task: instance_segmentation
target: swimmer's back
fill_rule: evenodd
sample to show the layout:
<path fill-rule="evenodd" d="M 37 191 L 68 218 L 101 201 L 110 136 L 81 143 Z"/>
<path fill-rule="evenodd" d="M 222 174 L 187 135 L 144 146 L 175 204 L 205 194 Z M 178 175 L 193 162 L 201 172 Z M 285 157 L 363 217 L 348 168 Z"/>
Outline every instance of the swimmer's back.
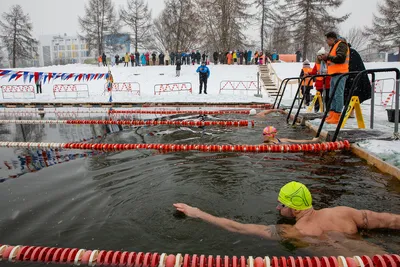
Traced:
<path fill-rule="evenodd" d="M 318 210 L 313 218 L 304 220 L 298 222 L 295 227 L 304 235 L 309 236 L 320 236 L 328 232 L 338 232 L 352 235 L 357 233 L 358 231 L 357 225 L 353 218 L 353 214 L 356 210 L 346 207 L 336 207 L 332 208 L 329 208 Z"/>

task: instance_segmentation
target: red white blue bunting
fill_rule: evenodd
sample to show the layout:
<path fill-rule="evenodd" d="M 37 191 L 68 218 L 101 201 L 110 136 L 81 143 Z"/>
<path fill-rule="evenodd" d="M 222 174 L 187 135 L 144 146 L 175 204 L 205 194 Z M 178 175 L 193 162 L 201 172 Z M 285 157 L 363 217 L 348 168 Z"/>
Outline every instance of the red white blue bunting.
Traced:
<path fill-rule="evenodd" d="M 13 81 L 17 81 L 22 77 L 24 83 L 28 82 L 31 83 L 33 78 L 35 83 L 39 80 L 43 82 L 43 84 L 48 83 L 52 80 L 60 79 L 66 81 L 72 79 L 79 82 L 82 81 L 89 81 L 96 80 L 107 79 L 109 74 L 107 73 L 68 73 L 46 72 L 35 72 L 25 71 L 3 70 L 0 69 L 0 78 L 8 78 L 8 82 Z"/>

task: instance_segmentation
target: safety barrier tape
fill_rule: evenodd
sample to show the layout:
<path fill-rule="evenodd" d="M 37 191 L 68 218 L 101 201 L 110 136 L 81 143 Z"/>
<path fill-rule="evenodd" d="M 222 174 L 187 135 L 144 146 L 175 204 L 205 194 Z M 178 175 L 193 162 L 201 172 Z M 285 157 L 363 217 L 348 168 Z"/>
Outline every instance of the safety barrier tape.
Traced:
<path fill-rule="evenodd" d="M 167 115 L 188 114 L 210 115 L 236 114 L 242 114 L 249 115 L 251 111 L 247 110 L 219 110 L 215 111 L 197 110 L 177 110 L 179 111 L 173 110 L 122 110 L 110 110 L 109 113 L 112 114 L 156 114 Z"/>
<path fill-rule="evenodd" d="M 332 256 L 328 257 L 278 257 L 274 256 L 256 257 L 243 257 L 213 256 L 180 254 L 152 253 L 135 252 L 104 250 L 90 250 L 74 248 L 41 247 L 35 246 L 20 246 L 0 245 L 0 260 L 16 263 L 21 262 L 29 262 L 76 265 L 97 266 L 160 267 L 358 267 L 398 267 L 400 264 L 400 256 L 395 254 L 389 255 L 362 256 L 346 257 L 341 256 L 335 257 Z"/>
<path fill-rule="evenodd" d="M 305 144 L 269 145 L 236 145 L 184 144 L 98 144 L 76 143 L 46 143 L 24 142 L 0 142 L 0 147 L 15 148 L 48 148 L 71 149 L 99 150 L 102 151 L 118 151 L 142 149 L 149 150 L 156 150 L 172 152 L 183 151 L 217 152 L 238 152 L 261 153 L 287 153 L 310 152 L 324 152 L 350 149 L 350 142 L 346 140 L 345 141 L 329 142 L 325 143 Z"/>
<path fill-rule="evenodd" d="M 132 125 L 136 126 L 153 125 L 151 126 L 160 125 L 187 126 L 194 126 L 198 127 L 205 126 L 222 126 L 243 127 L 252 126 L 253 128 L 255 124 L 254 121 L 241 120 L 235 121 L 197 121 L 189 120 L 191 121 L 163 120 L 100 120 L 0 120 L 0 124 L 60 124 L 83 125 Z"/>

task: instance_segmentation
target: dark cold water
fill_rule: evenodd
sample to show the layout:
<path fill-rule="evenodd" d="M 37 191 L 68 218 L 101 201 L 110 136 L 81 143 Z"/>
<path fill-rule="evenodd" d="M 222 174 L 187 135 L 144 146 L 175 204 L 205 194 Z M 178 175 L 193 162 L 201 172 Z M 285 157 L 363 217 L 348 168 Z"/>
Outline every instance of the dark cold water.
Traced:
<path fill-rule="evenodd" d="M 319 244 L 316 250 L 311 244 L 288 241 L 271 241 L 227 232 L 197 220 L 176 216 L 172 203 L 184 202 L 214 214 L 247 223 L 272 224 L 283 222 L 275 210 L 279 188 L 291 179 L 305 183 L 311 190 L 316 208 L 344 205 L 362 209 L 400 213 L 400 183 L 397 179 L 380 173 L 349 153 L 317 155 L 311 154 L 255 154 L 186 152 L 182 153 L 161 153 L 154 151 L 132 151 L 109 153 L 66 150 L 61 151 L 43 150 L 10 149 L 2 148 L 0 152 L 0 211 L 0 244 L 72 247 L 94 249 L 197 254 L 261 256 L 266 255 L 336 255 L 336 251 Z M 100 126 L 52 125 L 0 125 L 0 141 L 66 142 L 75 141 L 109 133 L 91 142 L 119 143 L 202 143 L 257 144 L 261 142 L 261 129 L 267 125 L 264 120 L 258 119 L 258 124 L 254 129 L 213 127 L 204 129 L 167 126 L 124 128 Z M 387 252 L 396 253 L 400 251 L 400 233 L 396 231 L 363 232 L 358 242 L 374 244 Z M 287 127 L 282 116 L 272 116 L 267 119 L 279 129 L 279 136 L 293 138 L 312 138 L 304 129 Z M 245 117 L 231 116 L 208 119 L 233 118 L 237 119 Z M 9 266 L 1 262 L 0 266 Z"/>

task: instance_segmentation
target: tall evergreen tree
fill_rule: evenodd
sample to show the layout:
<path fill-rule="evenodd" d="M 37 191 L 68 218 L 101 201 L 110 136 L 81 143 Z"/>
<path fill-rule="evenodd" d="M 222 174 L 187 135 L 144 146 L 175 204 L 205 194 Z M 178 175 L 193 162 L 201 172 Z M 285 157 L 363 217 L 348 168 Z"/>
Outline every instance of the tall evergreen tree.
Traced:
<path fill-rule="evenodd" d="M 16 66 L 17 59 L 21 60 L 32 59 L 37 55 L 38 41 L 32 37 L 32 31 L 33 27 L 28 14 L 24 14 L 21 5 L 13 5 L 8 13 L 4 12 L 0 21 L 1 34 L 0 37 L 7 52 L 12 61 L 12 67 L 15 68 Z"/>
<path fill-rule="evenodd" d="M 280 9 L 285 19 L 287 20 L 295 42 L 302 45 L 303 51 L 303 59 L 307 59 L 310 43 L 317 41 L 321 42 L 325 33 L 330 30 L 335 30 L 338 23 L 345 21 L 349 16 L 349 14 L 339 17 L 332 16 L 328 10 L 336 9 L 341 6 L 343 0 L 285 0 L 285 3 Z"/>
<path fill-rule="evenodd" d="M 86 40 L 89 46 L 89 50 L 96 49 L 99 55 L 104 52 L 104 47 L 105 35 L 109 35 L 117 33 L 119 24 L 117 18 L 114 6 L 112 0 L 89 0 L 88 5 L 85 5 L 85 14 L 83 18 L 79 17 L 79 22 L 83 35 L 82 37 Z"/>
<path fill-rule="evenodd" d="M 131 28 L 133 35 L 134 39 L 135 51 L 138 51 L 139 47 L 143 48 L 151 42 L 152 38 L 151 30 L 152 26 L 151 19 L 151 10 L 149 10 L 148 5 L 144 0 L 127 0 L 127 9 L 120 9 L 120 18 L 125 24 Z"/>
<path fill-rule="evenodd" d="M 279 1 L 277 0 L 254 0 L 254 2 L 253 3 L 258 11 L 256 14 L 257 18 L 256 20 L 261 23 L 260 28 L 261 50 L 264 51 L 264 42 L 267 36 L 267 29 L 273 27 L 274 23 L 277 18 L 277 14 L 274 12 L 274 8 L 275 8 Z"/>
<path fill-rule="evenodd" d="M 187 51 L 197 46 L 201 37 L 201 30 L 202 24 L 196 12 L 196 3 L 192 0 L 165 0 L 165 7 L 159 17 L 155 20 L 154 35 L 156 39 L 156 47 L 162 50 L 179 51 Z"/>
<path fill-rule="evenodd" d="M 209 43 L 215 43 L 216 49 L 224 51 L 230 51 L 228 50 L 243 48 L 247 46 L 245 31 L 251 16 L 249 12 L 249 6 L 250 8 L 249 0 L 198 0 L 199 4 L 201 8 L 199 13 L 202 18 L 202 23 L 206 26 L 204 40 Z"/>
<path fill-rule="evenodd" d="M 382 51 L 394 47 L 398 48 L 400 53 L 400 0 L 385 0 L 383 4 L 378 4 L 378 10 L 381 16 L 374 15 L 373 22 L 373 26 L 370 28 L 366 28 L 365 33 L 371 37 L 371 43 L 377 47 Z M 399 62 L 400 60 L 400 54 L 399 56 Z"/>

